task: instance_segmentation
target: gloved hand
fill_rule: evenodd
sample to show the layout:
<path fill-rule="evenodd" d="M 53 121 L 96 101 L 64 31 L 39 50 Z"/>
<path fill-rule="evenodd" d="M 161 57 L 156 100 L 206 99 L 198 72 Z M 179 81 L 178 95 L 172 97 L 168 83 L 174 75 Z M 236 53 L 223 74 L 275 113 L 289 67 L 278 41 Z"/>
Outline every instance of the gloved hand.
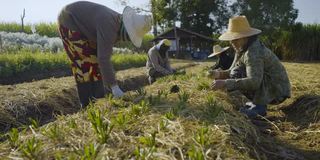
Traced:
<path fill-rule="evenodd" d="M 115 85 L 111 87 L 112 93 L 115 98 L 118 98 L 123 96 L 124 94 L 124 92 L 120 89 L 118 85 Z"/>

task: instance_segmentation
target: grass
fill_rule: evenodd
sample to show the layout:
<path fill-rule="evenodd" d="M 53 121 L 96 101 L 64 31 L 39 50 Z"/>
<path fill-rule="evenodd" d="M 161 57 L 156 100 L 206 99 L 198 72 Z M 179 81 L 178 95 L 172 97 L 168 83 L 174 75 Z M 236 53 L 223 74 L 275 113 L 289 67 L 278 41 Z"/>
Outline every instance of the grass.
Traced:
<path fill-rule="evenodd" d="M 0 54 L 0 77 L 4 78 L 13 77 L 18 75 L 22 73 L 30 75 L 35 74 L 50 72 L 56 70 L 70 70 L 70 61 L 65 53 L 59 53 L 55 54 L 49 53 L 42 53 L 20 52 L 22 53 L 10 54 Z M 129 68 L 134 67 L 139 67 L 144 66 L 147 58 L 146 54 L 114 54 L 112 57 L 112 61 L 114 65 L 115 70 L 120 70 Z"/>
<path fill-rule="evenodd" d="M 203 70 L 209 63 L 203 63 L 192 68 L 187 68 L 185 74 L 168 76 L 163 78 L 151 85 L 135 91 L 129 91 L 124 99 L 113 99 L 109 97 L 98 100 L 95 104 L 74 114 L 57 116 L 57 120 L 35 129 L 27 126 L 25 131 L 18 134 L 14 131 L 7 134 L 13 137 L 0 143 L 0 159 L 6 159 L 10 156 L 25 158 L 57 159 L 61 158 L 70 159 L 100 159 L 104 157 L 111 159 L 291 159 L 301 159 L 302 155 L 306 159 L 318 159 L 320 147 L 317 143 L 319 139 L 317 132 L 320 127 L 319 122 L 314 119 L 305 124 L 297 124 L 297 122 L 305 117 L 296 117 L 296 119 L 286 119 L 290 116 L 280 110 L 289 106 L 302 96 L 308 94 L 320 95 L 319 76 L 320 64 L 284 63 L 288 71 L 292 86 L 292 98 L 277 106 L 269 106 L 268 111 L 270 122 L 274 125 L 278 126 L 279 130 L 270 127 L 266 129 L 256 126 L 249 120 L 237 111 L 236 103 L 242 103 L 246 100 L 233 94 L 220 91 L 211 91 L 202 83 L 212 81 L 203 75 Z M 179 93 L 170 93 L 170 89 L 173 85 L 177 85 L 181 88 Z M 269 130 L 273 134 L 264 132 Z M 201 90 L 197 84 L 201 84 Z M 272 120 L 273 115 L 276 119 Z M 65 137 L 62 139 L 58 136 Z"/>

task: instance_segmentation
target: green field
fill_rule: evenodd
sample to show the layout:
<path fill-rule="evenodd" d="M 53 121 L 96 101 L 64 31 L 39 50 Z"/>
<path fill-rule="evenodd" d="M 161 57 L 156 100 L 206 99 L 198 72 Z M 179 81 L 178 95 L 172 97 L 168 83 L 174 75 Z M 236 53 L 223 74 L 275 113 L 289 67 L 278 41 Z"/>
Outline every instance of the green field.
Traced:
<path fill-rule="evenodd" d="M 6 82 L 6 80 L 18 79 L 22 81 L 24 80 L 26 81 L 31 78 L 38 79 L 48 78 L 52 76 L 55 76 L 55 72 L 59 73 L 63 72 L 62 76 L 70 75 L 70 62 L 68 58 L 66 53 L 59 53 L 55 54 L 49 53 L 43 53 L 39 52 L 35 53 L 27 52 L 18 52 L 15 54 L 8 54 L 4 53 L 0 54 L 0 81 Z M 112 57 L 112 62 L 115 70 L 120 70 L 135 67 L 140 67 L 145 65 L 147 57 L 146 54 L 114 54 Z M 36 78 L 40 76 L 42 78 Z"/>

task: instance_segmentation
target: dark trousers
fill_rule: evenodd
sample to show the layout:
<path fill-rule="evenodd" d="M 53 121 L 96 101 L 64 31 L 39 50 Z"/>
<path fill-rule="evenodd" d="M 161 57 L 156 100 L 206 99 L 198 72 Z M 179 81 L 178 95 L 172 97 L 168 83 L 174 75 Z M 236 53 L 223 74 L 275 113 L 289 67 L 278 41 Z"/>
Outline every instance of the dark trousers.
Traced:
<path fill-rule="evenodd" d="M 161 77 L 165 76 L 165 75 L 159 72 L 152 68 L 148 70 L 149 83 L 152 83 L 156 81 L 156 79 Z"/>
<path fill-rule="evenodd" d="M 78 94 L 80 101 L 82 107 L 86 107 L 90 102 L 90 101 L 94 101 L 98 98 L 102 98 L 105 96 L 106 92 L 106 90 L 104 86 L 102 81 L 101 80 L 92 82 L 77 83 L 77 86 Z"/>

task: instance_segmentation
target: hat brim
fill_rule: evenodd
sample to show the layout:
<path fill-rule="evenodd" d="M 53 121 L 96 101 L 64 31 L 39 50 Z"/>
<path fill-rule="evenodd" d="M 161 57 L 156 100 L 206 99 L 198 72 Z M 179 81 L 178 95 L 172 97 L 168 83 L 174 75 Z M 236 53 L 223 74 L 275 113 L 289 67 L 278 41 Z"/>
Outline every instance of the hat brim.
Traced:
<path fill-rule="evenodd" d="M 138 35 L 137 35 L 133 27 L 134 22 L 134 18 L 133 18 L 136 14 L 135 10 L 132 8 L 128 6 L 126 6 L 123 11 L 123 22 L 130 39 L 133 44 L 137 47 L 140 48 L 142 43 L 143 37 L 142 37 Z"/>
<path fill-rule="evenodd" d="M 229 49 L 231 47 L 225 47 L 219 52 L 212 53 L 207 57 L 209 58 L 213 57 L 222 53 Z"/>
<path fill-rule="evenodd" d="M 230 41 L 242 38 L 248 37 L 262 33 L 261 32 L 261 30 L 253 28 L 250 28 L 250 30 L 245 32 L 228 32 L 228 31 L 223 34 L 219 37 L 219 40 L 226 41 Z"/>

